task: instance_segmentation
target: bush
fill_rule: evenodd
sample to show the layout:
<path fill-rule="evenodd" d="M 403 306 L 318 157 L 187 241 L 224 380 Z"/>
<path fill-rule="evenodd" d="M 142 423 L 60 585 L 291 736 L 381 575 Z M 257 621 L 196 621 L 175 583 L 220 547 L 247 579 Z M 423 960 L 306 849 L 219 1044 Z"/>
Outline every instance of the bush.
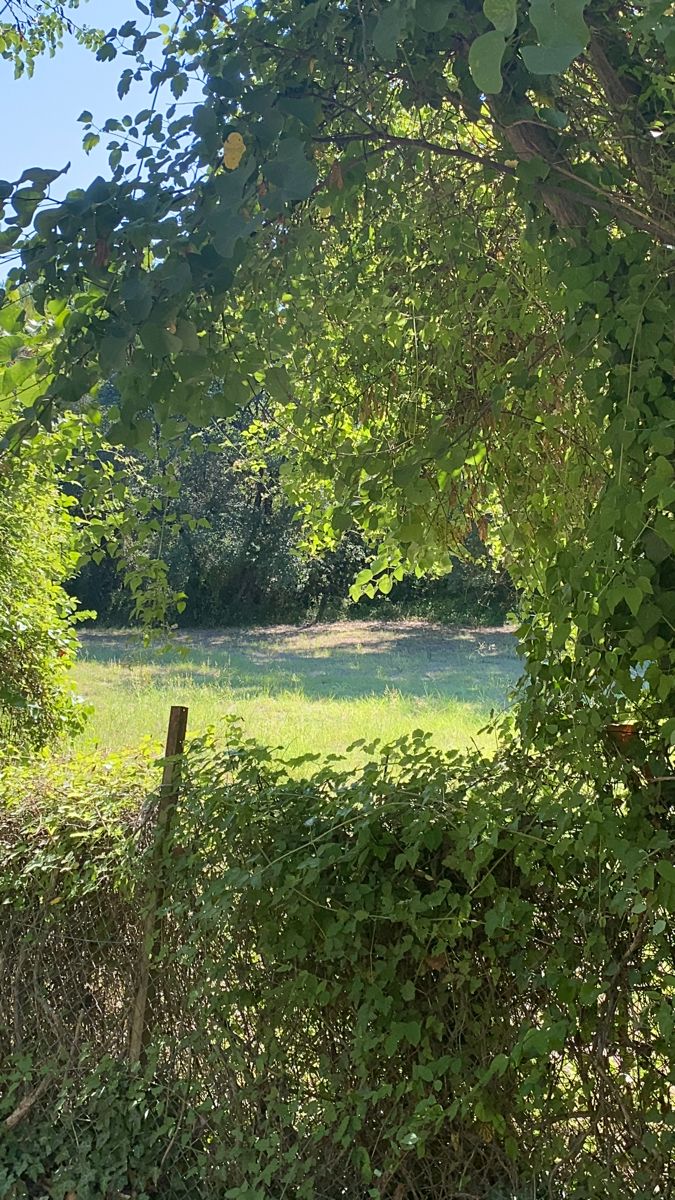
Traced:
<path fill-rule="evenodd" d="M 79 726 L 83 713 L 68 683 L 68 671 L 75 654 L 74 616 L 77 603 L 67 594 L 63 584 L 75 571 L 77 558 L 74 526 L 68 514 L 68 502 L 57 489 L 52 465 L 36 444 L 20 460 L 5 456 L 0 467 L 0 744 L 38 747 Z"/>
<path fill-rule="evenodd" d="M 616 761 L 598 769 L 601 787 L 557 763 L 505 755 L 491 762 L 432 751 L 421 733 L 388 748 L 372 747 L 362 771 L 350 776 L 336 762 L 310 769 L 234 738 L 224 751 L 204 741 L 190 750 L 183 793 L 160 856 L 148 835 L 150 807 L 138 808 L 147 768 L 110 773 L 106 800 L 103 770 L 65 768 L 52 794 L 42 794 L 40 780 L 21 784 L 34 798 L 6 822 L 0 901 L 2 943 L 16 948 L 16 964 L 2 982 L 0 1050 L 5 1067 L 4 1119 L 29 1105 L 0 1150 L 0 1193 L 6 1197 L 179 1198 L 357 1197 L 600 1200 L 650 1200 L 673 1193 L 675 1156 L 672 914 L 675 908 L 672 826 L 658 804 L 658 785 L 623 776 Z M 148 1002 L 149 1038 L 142 1063 L 127 1066 L 127 1049 L 138 986 L 144 907 L 157 902 L 159 923 Z M 16 796 L 16 781 L 8 775 L 3 791 Z"/>

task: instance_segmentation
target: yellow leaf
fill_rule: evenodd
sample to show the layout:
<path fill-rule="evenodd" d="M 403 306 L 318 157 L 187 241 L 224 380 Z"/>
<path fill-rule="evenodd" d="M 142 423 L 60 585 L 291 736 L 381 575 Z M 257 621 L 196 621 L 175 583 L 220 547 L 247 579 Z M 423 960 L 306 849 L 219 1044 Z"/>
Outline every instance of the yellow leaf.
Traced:
<path fill-rule="evenodd" d="M 238 167 L 245 152 L 246 148 L 243 137 L 237 132 L 231 132 L 223 144 L 223 165 L 229 170 L 234 170 Z"/>

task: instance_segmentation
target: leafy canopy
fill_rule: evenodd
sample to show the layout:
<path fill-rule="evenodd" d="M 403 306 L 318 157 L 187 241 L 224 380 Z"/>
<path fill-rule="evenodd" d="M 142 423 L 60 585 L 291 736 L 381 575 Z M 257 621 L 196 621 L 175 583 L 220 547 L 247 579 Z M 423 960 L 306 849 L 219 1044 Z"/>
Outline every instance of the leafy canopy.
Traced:
<path fill-rule="evenodd" d="M 59 305 L 60 340 L 24 386 L 25 413 L 6 441 L 8 448 L 53 421 L 112 373 L 122 401 L 114 438 L 137 446 L 175 415 L 199 423 L 233 411 L 264 388 L 273 399 L 292 459 L 288 472 L 320 544 L 356 524 L 380 546 L 371 575 L 357 586 L 386 589 L 402 569 L 442 567 L 471 517 L 506 551 L 525 596 L 527 618 L 521 631 L 529 676 L 520 729 L 544 747 L 556 733 L 583 751 L 605 721 L 639 709 L 648 727 L 672 732 L 673 656 L 673 342 L 669 261 L 675 241 L 671 156 L 674 40 L 665 3 L 608 10 L 600 3 L 403 0 L 335 5 L 324 0 L 225 7 L 156 1 L 138 6 L 144 19 L 109 31 L 98 57 L 125 56 L 119 94 L 146 79 L 151 97 L 145 109 L 97 128 L 84 112 L 85 139 L 110 135 L 110 176 L 52 202 L 57 175 L 37 169 L 0 187 L 5 203 L 4 248 L 19 260 L 10 285 L 29 285 L 38 312 Z"/>

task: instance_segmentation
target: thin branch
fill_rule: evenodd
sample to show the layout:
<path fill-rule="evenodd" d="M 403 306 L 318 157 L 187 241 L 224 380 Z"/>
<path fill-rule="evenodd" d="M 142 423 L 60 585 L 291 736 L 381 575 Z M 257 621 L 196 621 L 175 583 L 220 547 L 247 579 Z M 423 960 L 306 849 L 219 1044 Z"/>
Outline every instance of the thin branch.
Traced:
<path fill-rule="evenodd" d="M 381 142 L 387 148 L 424 150 L 439 156 L 453 158 L 472 163 L 510 177 L 517 177 L 517 168 L 493 158 L 479 155 L 459 147 L 448 146 L 422 138 L 401 136 L 371 126 L 360 133 L 324 135 L 313 138 L 314 142 L 342 146 L 354 143 Z M 557 195 L 589 208 L 608 212 L 614 217 L 646 232 L 669 245 L 675 244 L 675 229 L 663 224 L 634 208 L 624 200 L 594 188 L 600 195 L 590 195 L 587 191 L 555 185 L 548 180 L 536 181 L 536 186 L 544 193 Z M 550 171 L 579 184 L 582 188 L 593 187 L 563 168 L 550 163 Z"/>

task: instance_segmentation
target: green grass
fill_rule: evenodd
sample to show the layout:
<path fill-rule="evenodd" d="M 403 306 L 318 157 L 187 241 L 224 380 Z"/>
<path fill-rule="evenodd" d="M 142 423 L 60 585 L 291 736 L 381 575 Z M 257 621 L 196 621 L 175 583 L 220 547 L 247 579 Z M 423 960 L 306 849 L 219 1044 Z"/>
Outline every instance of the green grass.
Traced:
<path fill-rule="evenodd" d="M 396 623 L 352 622 L 301 629 L 289 627 L 180 634 L 171 650 L 145 649 L 123 632 L 95 632 L 82 635 L 82 653 L 75 672 L 77 688 L 95 710 L 79 743 L 83 749 L 97 747 L 106 752 L 131 748 L 147 738 L 160 743 L 164 733 L 170 704 L 189 705 L 189 730 L 195 734 L 233 714 L 243 718 L 246 735 L 287 749 L 291 754 L 341 752 L 357 738 L 390 740 L 419 727 L 431 732 L 435 743 L 442 748 L 487 747 L 491 737 L 479 733 L 493 708 L 501 708 L 519 673 L 513 636 L 502 630 L 450 630 L 416 620 Z"/>

